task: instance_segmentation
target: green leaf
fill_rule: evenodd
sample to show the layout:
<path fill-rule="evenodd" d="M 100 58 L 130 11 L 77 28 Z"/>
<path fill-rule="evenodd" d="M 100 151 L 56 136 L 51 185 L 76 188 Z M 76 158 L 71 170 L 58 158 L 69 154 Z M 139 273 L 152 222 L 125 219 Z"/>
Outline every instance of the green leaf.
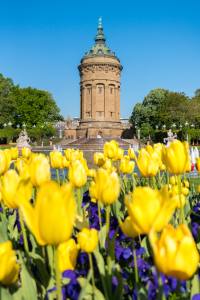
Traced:
<path fill-rule="evenodd" d="M 18 285 L 15 284 L 13 284 L 9 286 L 10 293 L 11 293 L 14 300 L 24 300 L 24 298 L 22 294 L 22 289 L 16 286 Z"/>
<path fill-rule="evenodd" d="M 142 241 L 141 246 L 145 248 L 146 249 L 146 253 L 148 256 L 151 255 L 152 249 L 151 251 L 151 246 L 149 240 L 147 236 L 145 236 Z"/>
<path fill-rule="evenodd" d="M 190 299 L 192 299 L 192 298 L 195 294 L 200 293 L 200 283 L 198 277 L 198 269 L 191 280 L 191 288 Z"/>
<path fill-rule="evenodd" d="M 9 240 L 7 231 L 8 229 L 8 221 L 6 217 L 2 214 L 1 215 L 0 230 L 0 240 L 1 244 L 3 242 L 5 242 Z"/>
<path fill-rule="evenodd" d="M 13 297 L 12 296 L 5 288 L 1 287 L 0 288 L 0 299 L 3 300 L 13 300 Z"/>
<path fill-rule="evenodd" d="M 106 226 L 105 224 L 99 232 L 99 235 L 98 233 L 100 247 L 101 249 L 105 247 L 106 235 Z"/>
<path fill-rule="evenodd" d="M 91 280 L 93 272 L 91 271 L 93 270 L 89 270 L 88 274 L 87 279 L 83 278 L 78 278 L 78 280 L 82 288 L 80 293 L 79 296 L 78 300 L 84 300 L 84 297 L 88 291 L 87 290 L 89 286 L 89 281 Z"/>
<path fill-rule="evenodd" d="M 36 283 L 35 282 L 32 276 L 31 271 L 29 271 L 25 265 L 25 264 L 21 256 L 20 252 L 18 252 L 19 258 L 20 256 L 21 268 L 21 274 L 22 288 L 22 292 L 24 299 L 29 300 L 38 300 L 37 295 Z"/>
<path fill-rule="evenodd" d="M 138 294 L 138 298 L 141 300 L 146 300 L 148 297 L 148 291 L 145 287 L 145 286 L 140 283 L 137 283 L 136 285 L 136 289 Z"/>
<path fill-rule="evenodd" d="M 123 280 L 120 274 L 120 269 L 121 271 L 119 264 L 116 264 L 115 269 L 115 273 L 114 271 L 116 278 L 117 276 L 118 284 L 115 290 L 114 297 L 113 299 L 116 300 L 121 300 L 123 296 Z"/>
<path fill-rule="evenodd" d="M 82 288 L 81 292 L 80 292 L 78 300 L 87 299 L 87 300 L 91 299 L 91 300 L 93 299 L 92 294 L 93 296 L 93 288 L 91 284 L 89 283 L 90 279 L 88 282 L 88 276 L 87 279 L 83 278 L 79 278 L 77 279 L 79 282 Z M 102 293 L 95 287 L 94 292 L 94 299 L 97 300 L 105 300 L 105 299 Z M 91 269 L 89 272 L 92 272 Z M 83 294 L 81 294 L 82 292 L 83 290 Z M 89 273 L 88 274 L 89 277 Z"/>
<path fill-rule="evenodd" d="M 109 300 L 108 296 L 107 285 L 107 280 L 105 271 L 105 267 L 104 260 L 101 254 L 96 250 L 94 250 L 93 253 L 96 259 L 97 264 L 101 278 L 102 283 L 106 299 Z"/>
<path fill-rule="evenodd" d="M 50 277 L 45 267 L 43 258 L 39 255 L 35 253 L 31 252 L 30 251 L 29 255 L 34 261 L 38 269 L 39 273 L 38 275 L 42 284 L 43 284 L 45 288 L 47 288 L 50 278 Z"/>

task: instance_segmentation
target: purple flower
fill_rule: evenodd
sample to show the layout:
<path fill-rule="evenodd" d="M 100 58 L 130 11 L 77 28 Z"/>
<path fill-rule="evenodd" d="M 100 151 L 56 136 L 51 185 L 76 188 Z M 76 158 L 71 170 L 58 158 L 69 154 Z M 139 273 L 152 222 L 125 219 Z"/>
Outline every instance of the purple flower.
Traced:
<path fill-rule="evenodd" d="M 142 266 L 138 268 L 138 273 L 141 278 L 145 281 L 147 281 L 149 277 L 149 269 L 153 267 L 149 265 L 144 265 L 146 266 Z"/>
<path fill-rule="evenodd" d="M 81 290 L 80 284 L 79 283 L 76 278 L 73 278 L 68 285 L 67 284 L 65 288 L 66 292 L 66 296 L 73 300 L 77 300 L 80 292 Z"/>
<path fill-rule="evenodd" d="M 71 279 L 76 278 L 76 275 L 74 271 L 72 270 L 65 270 L 62 274 L 63 278 L 67 278 Z"/>
<path fill-rule="evenodd" d="M 87 190 L 83 195 L 82 208 L 88 203 L 90 202 L 91 198 L 89 195 L 89 190 Z"/>
<path fill-rule="evenodd" d="M 198 293 L 199 294 L 195 294 L 192 298 L 192 300 L 200 300 L 200 294 Z"/>
<path fill-rule="evenodd" d="M 194 222 L 190 225 L 192 225 L 192 231 L 194 239 L 196 239 L 198 234 L 197 231 L 197 230 L 200 226 L 195 222 Z"/>
<path fill-rule="evenodd" d="M 66 298 L 66 294 L 65 287 L 62 287 L 62 291 L 61 289 L 62 295 L 62 299 L 65 300 Z M 57 290 L 56 286 L 54 286 L 54 287 L 46 292 L 50 293 L 54 291 Z M 48 299 L 48 294 L 46 294 L 45 297 L 45 299 Z"/>

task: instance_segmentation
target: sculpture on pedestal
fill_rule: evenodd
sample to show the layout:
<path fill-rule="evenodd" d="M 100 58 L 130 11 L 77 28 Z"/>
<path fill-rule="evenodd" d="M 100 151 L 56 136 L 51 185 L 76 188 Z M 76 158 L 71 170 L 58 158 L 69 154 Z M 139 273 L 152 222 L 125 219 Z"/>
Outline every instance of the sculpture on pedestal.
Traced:
<path fill-rule="evenodd" d="M 19 137 L 16 141 L 17 143 L 17 147 L 21 148 L 25 147 L 29 147 L 31 146 L 27 143 L 29 142 L 30 144 L 30 138 L 29 138 L 27 133 L 25 128 L 24 130 L 20 132 Z"/>
<path fill-rule="evenodd" d="M 167 133 L 168 137 L 163 139 L 164 143 L 168 142 L 167 143 L 166 147 L 169 147 L 171 142 L 175 141 L 176 139 L 177 141 L 177 134 L 175 133 L 174 135 L 173 133 L 170 128 L 169 131 Z"/>

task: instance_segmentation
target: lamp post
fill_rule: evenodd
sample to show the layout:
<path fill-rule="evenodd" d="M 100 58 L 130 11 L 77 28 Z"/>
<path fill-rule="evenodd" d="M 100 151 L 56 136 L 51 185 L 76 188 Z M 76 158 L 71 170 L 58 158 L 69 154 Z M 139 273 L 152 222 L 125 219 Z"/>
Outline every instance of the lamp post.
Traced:
<path fill-rule="evenodd" d="M 180 124 L 179 127 L 181 130 L 183 126 Z"/>
<path fill-rule="evenodd" d="M 196 126 L 194 125 L 193 123 L 191 126 L 192 128 Z"/>
<path fill-rule="evenodd" d="M 20 126 L 18 123 L 16 126 L 19 130 Z"/>
<path fill-rule="evenodd" d="M 41 125 L 42 133 L 43 138 L 44 136 L 44 129 L 43 131 L 44 127 L 45 126 Z"/>
<path fill-rule="evenodd" d="M 60 128 L 59 133 L 60 131 L 60 136 L 58 137 L 62 138 L 62 133 L 61 135 L 62 131 Z"/>
<path fill-rule="evenodd" d="M 186 120 L 185 126 L 187 127 L 189 124 Z"/>
<path fill-rule="evenodd" d="M 158 131 L 158 125 L 155 126 Z"/>
<path fill-rule="evenodd" d="M 164 131 L 166 127 L 165 123 L 162 127 L 164 128 Z"/>
<path fill-rule="evenodd" d="M 37 126 L 34 124 L 33 127 L 34 128 Z"/>
<path fill-rule="evenodd" d="M 3 124 L 4 128 L 8 125 L 6 123 Z"/>
<path fill-rule="evenodd" d="M 10 126 L 11 128 L 12 124 L 9 120 L 8 126 Z"/>
<path fill-rule="evenodd" d="M 24 130 L 26 126 L 25 122 L 22 126 L 24 127 Z"/>

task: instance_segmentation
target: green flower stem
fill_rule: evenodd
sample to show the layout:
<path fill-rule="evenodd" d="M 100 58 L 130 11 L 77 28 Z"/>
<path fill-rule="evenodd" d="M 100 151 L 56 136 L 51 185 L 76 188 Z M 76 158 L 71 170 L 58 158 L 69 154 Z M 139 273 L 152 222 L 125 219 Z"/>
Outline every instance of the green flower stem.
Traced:
<path fill-rule="evenodd" d="M 149 176 L 149 186 L 151 189 L 151 178 Z"/>
<path fill-rule="evenodd" d="M 107 236 L 108 250 L 109 248 L 109 235 L 110 221 L 110 205 L 107 205 L 106 210 L 106 230 Z"/>
<path fill-rule="evenodd" d="M 6 217 L 6 214 L 5 205 L 3 201 L 1 203 L 4 216 Z"/>
<path fill-rule="evenodd" d="M 81 192 L 80 188 L 75 189 L 77 190 L 77 194 L 78 204 L 78 213 L 80 217 L 81 215 Z"/>
<path fill-rule="evenodd" d="M 160 172 L 160 168 L 159 170 L 159 183 L 161 186 L 161 179 Z"/>
<path fill-rule="evenodd" d="M 138 276 L 137 261 L 135 248 L 135 244 L 134 246 L 135 242 L 135 239 L 133 239 L 133 250 L 134 262 L 135 276 L 135 280 L 137 284 L 138 280 Z"/>
<path fill-rule="evenodd" d="M 184 180 L 186 180 L 185 173 L 184 171 Z"/>
<path fill-rule="evenodd" d="M 167 168 L 167 179 L 168 191 L 169 189 L 169 172 Z"/>
<path fill-rule="evenodd" d="M 51 277 L 53 274 L 53 262 L 52 264 L 53 261 L 51 259 L 51 252 L 52 246 L 51 245 L 47 245 L 47 250 L 48 260 L 50 271 Z"/>
<path fill-rule="evenodd" d="M 23 237 L 24 241 L 25 250 L 27 258 L 28 261 L 29 258 L 29 252 L 28 243 L 27 239 L 26 232 L 22 216 L 22 213 L 20 207 L 18 210 L 20 222 L 22 230 Z"/>
<path fill-rule="evenodd" d="M 140 247 L 142 247 L 141 237 L 139 233 L 138 235 L 140 244 Z"/>
<path fill-rule="evenodd" d="M 156 189 L 155 176 L 153 176 L 153 184 L 155 191 Z"/>
<path fill-rule="evenodd" d="M 135 182 L 134 173 L 132 171 L 132 178 L 133 188 L 133 192 L 136 186 Z"/>
<path fill-rule="evenodd" d="M 59 172 L 58 168 L 57 170 L 57 176 L 58 184 L 60 185 Z"/>
<path fill-rule="evenodd" d="M 95 287 L 94 272 L 92 258 L 92 254 L 90 253 L 88 253 L 89 258 L 90 268 L 92 271 L 92 279 L 93 293 L 94 294 Z"/>
<path fill-rule="evenodd" d="M 179 224 L 185 223 L 185 219 L 184 212 L 182 204 L 181 195 L 181 175 L 178 175 L 178 181 L 179 193 L 180 207 L 180 217 L 181 217 L 179 221 Z"/>
<path fill-rule="evenodd" d="M 126 174 L 124 174 L 124 180 L 125 190 L 126 192 L 127 187 Z"/>
<path fill-rule="evenodd" d="M 145 176 L 145 186 L 148 186 L 147 179 Z"/>
<path fill-rule="evenodd" d="M 98 202 L 98 212 L 100 227 L 101 235 L 100 239 L 101 238 L 102 245 L 103 245 L 102 234 L 102 224 L 101 217 L 100 204 L 99 199 Z"/>
<path fill-rule="evenodd" d="M 165 300 L 166 300 L 163 288 L 163 284 L 161 278 L 159 270 L 156 268 L 157 272 L 159 286 L 158 299 Z"/>
<path fill-rule="evenodd" d="M 62 300 L 61 293 L 61 287 L 60 272 L 59 268 L 58 255 L 58 246 L 55 246 L 54 248 L 54 252 L 55 268 L 56 279 L 57 293 L 57 300 Z"/>
<path fill-rule="evenodd" d="M 66 178 L 68 182 L 69 180 L 67 170 L 69 168 L 66 168 Z"/>
<path fill-rule="evenodd" d="M 65 176 L 64 169 L 62 169 L 63 173 L 63 177 L 65 180 Z"/>

